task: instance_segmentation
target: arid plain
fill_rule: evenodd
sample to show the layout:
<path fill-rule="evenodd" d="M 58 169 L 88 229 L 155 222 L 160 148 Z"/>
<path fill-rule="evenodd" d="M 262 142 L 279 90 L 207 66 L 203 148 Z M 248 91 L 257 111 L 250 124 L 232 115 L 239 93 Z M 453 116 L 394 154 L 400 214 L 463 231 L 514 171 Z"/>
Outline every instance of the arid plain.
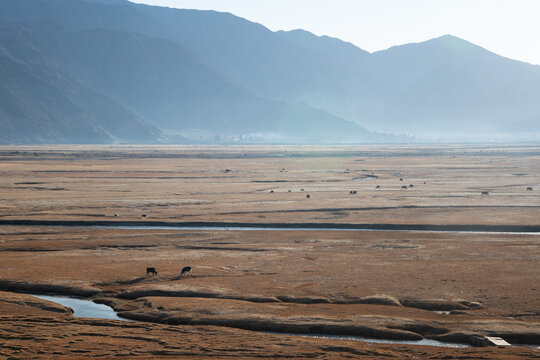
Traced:
<path fill-rule="evenodd" d="M 539 358 L 540 350 L 530 346 L 454 348 L 301 337 L 281 333 L 354 335 L 371 338 L 407 340 L 430 339 L 453 343 L 468 343 L 484 335 L 501 336 L 511 343 L 540 346 L 540 148 L 521 146 L 335 146 L 313 147 L 203 146 L 153 147 L 110 146 L 0 147 L 0 356 L 8 358 L 59 358 L 110 357 L 157 358 L 178 357 L 193 358 L 266 357 L 301 358 L 492 359 Z M 121 316 L 137 321 L 99 320 L 72 317 L 68 309 L 27 294 L 47 292 L 89 298 L 112 306 Z M 268 224 L 272 229 L 206 229 L 196 224 L 222 226 Z M 180 269 L 189 264 L 194 275 L 180 278 Z M 190 222 L 190 228 L 163 228 L 163 223 L 182 225 Z M 146 267 L 156 267 L 159 275 L 146 277 Z M 348 225 L 372 230 L 345 229 Z"/>

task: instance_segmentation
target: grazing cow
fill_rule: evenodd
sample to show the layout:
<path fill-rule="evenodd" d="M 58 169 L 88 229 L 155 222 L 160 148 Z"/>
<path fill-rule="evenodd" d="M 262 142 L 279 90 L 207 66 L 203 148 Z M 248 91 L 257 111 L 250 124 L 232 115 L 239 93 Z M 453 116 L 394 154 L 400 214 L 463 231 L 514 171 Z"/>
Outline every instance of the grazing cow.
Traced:
<path fill-rule="evenodd" d="M 145 219 L 147 218 L 147 214 L 145 213 L 144 213 L 140 216 Z"/>
<path fill-rule="evenodd" d="M 302 192 L 306 191 L 304 189 L 300 189 L 301 193 Z"/>
<path fill-rule="evenodd" d="M 379 185 L 378 185 L 374 188 L 379 189 L 382 187 Z"/>
<path fill-rule="evenodd" d="M 489 192 L 487 191 L 483 191 L 482 190 L 481 195 L 489 195 Z"/>
<path fill-rule="evenodd" d="M 356 195 L 357 193 L 357 191 L 355 190 L 351 190 L 349 193 L 349 195 Z"/>
<path fill-rule="evenodd" d="M 116 217 L 120 216 L 116 213 L 112 216 Z"/>
<path fill-rule="evenodd" d="M 425 182 L 424 180 L 424 184 L 427 184 L 426 180 Z"/>
<path fill-rule="evenodd" d="M 404 185 L 403 184 L 402 189 L 407 189 L 407 187 L 408 186 Z"/>
<path fill-rule="evenodd" d="M 185 274 L 189 273 L 191 277 L 192 275 L 192 270 L 191 266 L 186 266 L 182 268 L 180 276 L 181 277 Z"/>
<path fill-rule="evenodd" d="M 274 190 L 270 190 L 270 193 L 274 193 Z"/>
<path fill-rule="evenodd" d="M 289 193 L 293 191 L 292 190 L 288 190 Z"/>
<path fill-rule="evenodd" d="M 147 267 L 146 270 L 146 275 L 149 275 L 150 274 L 154 276 L 158 274 L 158 273 L 155 267 Z"/>
<path fill-rule="evenodd" d="M 307 193 L 306 198 L 308 198 L 309 200 L 310 196 L 309 193 L 308 195 Z"/>
<path fill-rule="evenodd" d="M 403 181 L 403 178 L 398 179 L 401 181 Z"/>
<path fill-rule="evenodd" d="M 529 191 L 533 191 L 533 188 L 531 187 L 527 187 L 527 189 L 525 190 Z"/>
<path fill-rule="evenodd" d="M 414 187 L 414 185 L 412 184 L 410 184 L 409 187 Z"/>

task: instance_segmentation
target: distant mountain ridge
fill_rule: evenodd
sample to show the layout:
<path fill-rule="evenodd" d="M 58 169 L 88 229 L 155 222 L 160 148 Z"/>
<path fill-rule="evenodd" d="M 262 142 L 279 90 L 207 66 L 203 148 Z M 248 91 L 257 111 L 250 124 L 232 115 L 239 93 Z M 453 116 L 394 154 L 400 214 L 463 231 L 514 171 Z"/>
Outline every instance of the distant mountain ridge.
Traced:
<path fill-rule="evenodd" d="M 339 39 L 317 36 L 302 30 L 272 32 L 263 26 L 229 14 L 212 11 L 183 10 L 134 4 L 123 0 L 18 0 L 0 0 L 0 122 L 6 130 L 0 136 L 0 142 L 194 142 L 237 141 L 264 142 L 395 142 L 409 139 L 370 132 L 363 127 L 382 132 L 424 135 L 447 140 L 539 140 L 540 108 L 540 67 L 501 57 L 464 40 L 448 35 L 421 43 L 404 45 L 371 54 Z"/>

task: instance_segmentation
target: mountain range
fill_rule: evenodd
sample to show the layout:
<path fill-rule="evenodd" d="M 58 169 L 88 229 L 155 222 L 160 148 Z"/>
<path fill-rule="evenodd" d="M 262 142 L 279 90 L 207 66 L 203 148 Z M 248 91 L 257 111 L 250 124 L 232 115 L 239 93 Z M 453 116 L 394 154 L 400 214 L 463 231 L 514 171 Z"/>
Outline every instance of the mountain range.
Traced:
<path fill-rule="evenodd" d="M 384 51 L 369 53 L 349 43 L 326 36 L 320 37 L 303 30 L 273 32 L 261 25 L 227 13 L 177 9 L 136 4 L 121 0 L 0 0 L 0 107 L 0 143 L 106 143 L 119 142 L 142 143 L 238 142 L 267 143 L 379 143 L 413 141 L 413 137 L 445 141 L 536 140 L 540 139 L 540 67 L 502 57 L 464 40 L 448 35 L 420 43 L 397 46 Z"/>

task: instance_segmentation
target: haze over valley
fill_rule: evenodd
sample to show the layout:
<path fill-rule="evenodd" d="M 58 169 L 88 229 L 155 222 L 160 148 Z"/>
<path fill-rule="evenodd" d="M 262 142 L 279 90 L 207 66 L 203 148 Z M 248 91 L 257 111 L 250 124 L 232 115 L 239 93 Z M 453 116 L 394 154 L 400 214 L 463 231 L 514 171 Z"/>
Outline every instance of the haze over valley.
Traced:
<path fill-rule="evenodd" d="M 66 0 L 12 1 L 2 0 L 0 7 L 0 121 L 3 128 L 0 139 L 4 143 L 357 143 L 537 141 L 540 134 L 540 67 L 499 56 L 469 42 L 451 35 L 371 53 L 335 38 L 317 36 L 302 30 L 273 32 L 261 25 L 230 14 L 211 11 L 185 10 L 135 4 L 125 1 Z"/>

